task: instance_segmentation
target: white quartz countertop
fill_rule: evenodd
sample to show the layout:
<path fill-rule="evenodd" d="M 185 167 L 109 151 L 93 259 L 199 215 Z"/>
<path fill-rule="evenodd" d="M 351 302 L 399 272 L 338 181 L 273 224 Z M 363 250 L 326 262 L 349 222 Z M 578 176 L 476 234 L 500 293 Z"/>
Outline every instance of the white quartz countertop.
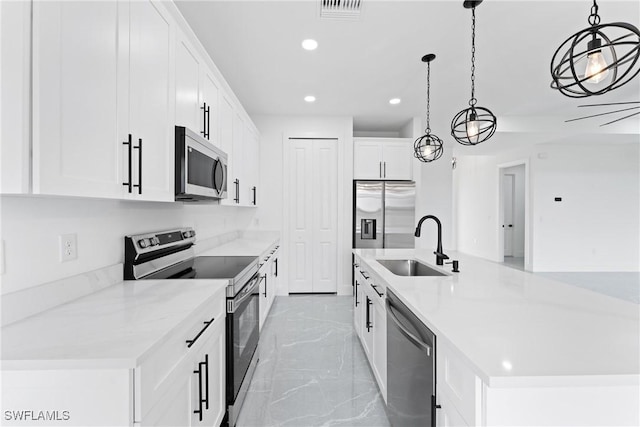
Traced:
<path fill-rule="evenodd" d="M 174 330 L 187 321 L 194 311 L 211 302 L 213 298 L 225 298 L 224 289 L 229 281 L 223 280 L 142 280 L 123 282 L 2 328 L 1 333 L 2 369 L 78 369 L 135 368 Z"/>
<path fill-rule="evenodd" d="M 436 267 L 433 250 L 415 249 L 356 249 L 352 251 L 367 264 L 365 268 L 376 282 L 382 280 L 436 335 L 438 341 L 445 340 L 462 354 L 473 367 L 476 373 L 487 385 L 497 387 L 627 384 L 634 385 L 640 384 L 640 306 L 631 302 L 627 302 L 464 254 L 447 251 L 450 259 L 460 259 L 460 273 L 451 273 L 451 266 Z M 417 259 L 451 275 L 439 277 L 403 277 L 394 275 L 379 263 L 375 259 L 411 259 Z"/>
<path fill-rule="evenodd" d="M 243 236 L 237 239 L 231 241 L 198 254 L 200 256 L 261 256 L 279 241 L 279 234 L 276 232 L 254 232 L 252 233 L 247 233 Z"/>

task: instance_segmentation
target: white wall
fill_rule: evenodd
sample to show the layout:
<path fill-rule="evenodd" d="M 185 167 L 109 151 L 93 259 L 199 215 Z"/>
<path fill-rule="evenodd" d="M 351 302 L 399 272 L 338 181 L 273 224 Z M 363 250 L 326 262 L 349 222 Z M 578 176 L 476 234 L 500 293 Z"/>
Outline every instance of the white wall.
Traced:
<path fill-rule="evenodd" d="M 124 262 L 124 246 L 123 239 L 125 235 L 156 231 L 177 227 L 191 226 L 197 231 L 197 239 L 204 240 L 227 232 L 246 229 L 256 212 L 255 208 L 230 207 L 208 204 L 159 203 L 59 197 L 29 196 L 0 196 L 1 226 L 0 232 L 4 246 L 5 270 L 1 277 L 1 295 L 22 290 L 45 283 Z M 77 233 L 78 256 L 76 260 L 60 263 L 58 235 Z"/>
<path fill-rule="evenodd" d="M 414 179 L 416 183 L 416 224 L 423 215 L 435 215 L 442 222 L 442 231 L 443 249 L 445 253 L 449 250 L 455 250 L 454 227 L 452 205 L 453 201 L 452 197 L 453 189 L 452 157 L 453 147 L 450 138 L 444 138 L 442 157 L 436 161 L 425 163 L 415 159 L 413 164 L 414 172 Z M 437 228 L 433 220 L 423 223 L 420 239 L 416 237 L 415 248 L 436 248 L 437 240 Z M 416 117 L 402 129 L 402 135 L 415 139 L 423 135 L 425 124 L 421 118 Z"/>
<path fill-rule="evenodd" d="M 283 163 L 284 140 L 291 137 L 304 138 L 339 138 L 338 158 L 340 163 L 338 167 L 339 174 L 338 181 L 339 190 L 343 193 L 338 202 L 338 293 L 347 295 L 351 293 L 352 196 L 353 162 L 353 117 L 264 116 L 258 115 L 251 117 L 261 133 L 260 166 L 260 189 L 259 202 L 261 206 L 256 218 L 261 229 L 281 231 L 282 262 L 288 259 L 288 245 L 285 239 L 284 216 L 283 174 L 287 167 Z M 278 295 L 288 294 L 288 266 L 283 266 Z"/>
<path fill-rule="evenodd" d="M 639 261 L 640 245 L 640 144 L 606 144 L 606 140 L 599 144 L 538 146 L 547 154 L 535 161 L 535 185 L 532 192 L 536 207 L 533 219 L 535 237 L 534 254 L 534 266 L 537 271 L 640 271 Z M 562 197 L 562 202 L 555 202 L 554 197 Z"/>
<path fill-rule="evenodd" d="M 499 165 L 519 161 L 529 161 L 529 180 L 530 184 L 528 249 L 532 262 L 524 266 L 533 271 L 639 271 L 640 248 L 640 194 L 639 145 L 631 143 L 609 143 L 604 148 L 601 143 L 544 144 L 504 152 L 494 156 L 460 156 L 455 174 L 456 214 L 458 249 L 463 252 L 500 262 L 499 253 Z M 562 197 L 563 202 L 555 202 L 554 197 Z"/>

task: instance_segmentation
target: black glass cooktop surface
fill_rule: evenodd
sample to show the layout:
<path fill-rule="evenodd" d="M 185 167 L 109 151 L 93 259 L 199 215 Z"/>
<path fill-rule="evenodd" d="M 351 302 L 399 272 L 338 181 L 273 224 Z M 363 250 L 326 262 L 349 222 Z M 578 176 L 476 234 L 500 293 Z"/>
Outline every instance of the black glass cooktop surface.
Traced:
<path fill-rule="evenodd" d="M 146 277 L 146 279 L 238 279 L 254 268 L 257 270 L 257 257 L 239 256 L 199 256 L 182 262 L 165 269 Z"/>

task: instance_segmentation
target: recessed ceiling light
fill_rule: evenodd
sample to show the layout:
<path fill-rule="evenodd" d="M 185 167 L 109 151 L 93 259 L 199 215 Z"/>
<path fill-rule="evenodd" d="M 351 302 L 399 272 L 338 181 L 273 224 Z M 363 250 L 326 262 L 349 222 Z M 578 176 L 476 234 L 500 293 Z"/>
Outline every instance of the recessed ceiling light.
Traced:
<path fill-rule="evenodd" d="M 312 51 L 310 50 L 315 50 L 318 46 L 318 44 L 316 40 L 310 39 L 304 39 L 302 43 L 302 47 L 307 50 Z"/>
<path fill-rule="evenodd" d="M 315 96 L 311 95 L 307 95 L 309 96 L 305 96 L 304 100 L 309 103 L 311 103 L 315 102 L 316 99 Z"/>
<path fill-rule="evenodd" d="M 392 105 L 396 105 L 400 103 L 401 101 L 401 99 L 399 98 L 393 98 L 389 100 L 389 103 Z"/>

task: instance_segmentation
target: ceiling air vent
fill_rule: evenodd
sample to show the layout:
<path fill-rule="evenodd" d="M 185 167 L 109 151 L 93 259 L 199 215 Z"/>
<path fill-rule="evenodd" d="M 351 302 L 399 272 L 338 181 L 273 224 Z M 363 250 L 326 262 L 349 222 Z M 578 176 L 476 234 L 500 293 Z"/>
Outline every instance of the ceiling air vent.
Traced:
<path fill-rule="evenodd" d="M 320 16 L 322 19 L 341 20 L 355 20 L 359 19 L 363 0 L 320 0 Z"/>

